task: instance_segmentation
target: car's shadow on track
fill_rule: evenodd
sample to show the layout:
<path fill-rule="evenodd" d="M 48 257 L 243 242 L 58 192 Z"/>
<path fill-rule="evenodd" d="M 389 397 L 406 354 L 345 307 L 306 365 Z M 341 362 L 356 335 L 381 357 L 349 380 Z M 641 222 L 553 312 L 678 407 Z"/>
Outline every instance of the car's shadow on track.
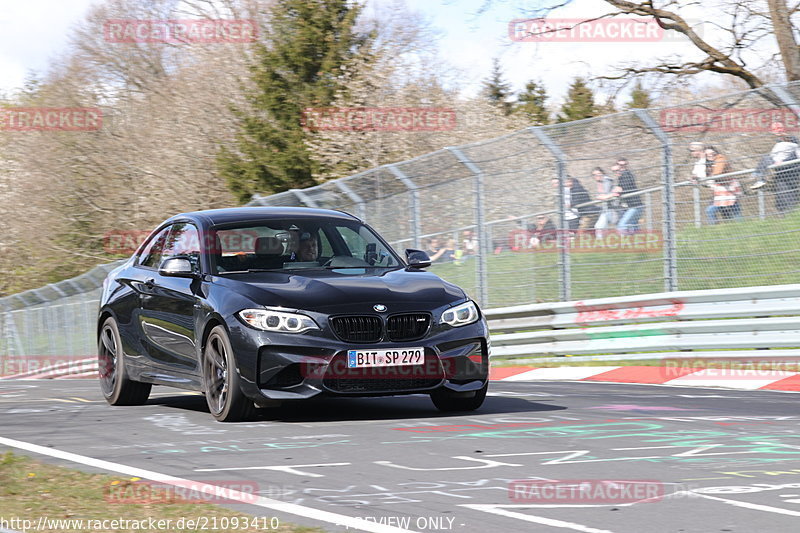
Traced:
<path fill-rule="evenodd" d="M 533 413 L 566 410 L 564 406 L 535 402 L 519 398 L 507 397 L 488 397 L 482 407 L 474 411 L 442 412 L 435 408 L 427 395 L 409 395 L 407 396 L 350 398 L 331 397 L 313 398 L 308 400 L 283 402 L 280 406 L 258 409 L 252 421 L 269 421 L 293 423 L 371 420 L 388 420 L 430 418 L 448 418 L 466 416 Z M 209 417 L 207 404 L 202 396 L 184 396 L 164 396 L 150 399 L 147 405 L 159 405 L 176 409 L 207 413 Z"/>

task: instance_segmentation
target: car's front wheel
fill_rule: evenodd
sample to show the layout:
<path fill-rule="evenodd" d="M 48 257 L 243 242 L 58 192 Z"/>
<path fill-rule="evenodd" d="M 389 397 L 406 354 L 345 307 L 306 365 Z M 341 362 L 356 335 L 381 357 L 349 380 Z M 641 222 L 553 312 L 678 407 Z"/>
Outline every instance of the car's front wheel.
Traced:
<path fill-rule="evenodd" d="M 488 383 L 483 387 L 477 391 L 469 392 L 457 392 L 442 387 L 431 392 L 431 398 L 434 404 L 439 410 L 447 412 L 462 411 L 472 411 L 478 409 L 484 403 L 488 388 Z"/>
<path fill-rule="evenodd" d="M 151 390 L 151 384 L 132 381 L 128 376 L 125 358 L 118 327 L 114 318 L 110 317 L 102 324 L 98 346 L 99 378 L 102 392 L 107 402 L 112 405 L 140 405 L 146 403 Z"/>
<path fill-rule="evenodd" d="M 203 351 L 203 369 L 204 391 L 210 412 L 218 421 L 227 422 L 235 422 L 250 418 L 254 410 L 254 404 L 241 391 L 239 383 L 239 377 L 235 362 L 231 345 L 226 332 L 223 326 L 216 326 L 211 330 Z"/>

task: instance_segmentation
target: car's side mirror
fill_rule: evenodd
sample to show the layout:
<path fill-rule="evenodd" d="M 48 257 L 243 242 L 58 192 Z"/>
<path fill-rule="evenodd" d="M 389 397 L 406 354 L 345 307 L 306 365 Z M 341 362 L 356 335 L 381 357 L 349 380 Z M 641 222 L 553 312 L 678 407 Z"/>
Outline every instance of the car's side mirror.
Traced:
<path fill-rule="evenodd" d="M 366 249 L 365 258 L 364 258 L 366 262 L 370 265 L 374 265 L 378 258 L 377 247 L 376 243 L 368 243 Z"/>
<path fill-rule="evenodd" d="M 164 260 L 159 267 L 159 274 L 163 276 L 172 277 L 195 277 L 197 273 L 189 259 L 185 257 L 172 257 Z"/>
<path fill-rule="evenodd" d="M 406 257 L 406 261 L 410 267 L 419 268 L 425 268 L 431 266 L 431 259 L 425 251 L 414 249 L 406 249 L 405 252 Z"/>

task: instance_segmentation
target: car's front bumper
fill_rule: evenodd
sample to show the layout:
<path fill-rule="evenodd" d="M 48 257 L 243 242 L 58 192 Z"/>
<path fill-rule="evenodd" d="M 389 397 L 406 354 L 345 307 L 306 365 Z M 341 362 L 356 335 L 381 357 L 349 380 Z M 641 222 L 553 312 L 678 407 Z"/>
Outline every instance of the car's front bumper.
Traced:
<path fill-rule="evenodd" d="M 488 379 L 489 367 L 488 327 L 483 319 L 466 326 L 433 330 L 421 340 L 399 343 L 385 342 L 359 345 L 343 342 L 332 335 L 276 334 L 236 325 L 231 330 L 231 341 L 241 378 L 242 391 L 256 403 L 266 404 L 270 400 L 290 400 L 310 398 L 321 394 L 355 396 L 376 396 L 419 393 L 426 393 L 441 387 L 463 392 L 474 391 L 483 387 Z M 422 346 L 425 352 L 425 364 L 402 367 L 386 367 L 367 370 L 346 368 L 347 350 L 398 349 Z"/>

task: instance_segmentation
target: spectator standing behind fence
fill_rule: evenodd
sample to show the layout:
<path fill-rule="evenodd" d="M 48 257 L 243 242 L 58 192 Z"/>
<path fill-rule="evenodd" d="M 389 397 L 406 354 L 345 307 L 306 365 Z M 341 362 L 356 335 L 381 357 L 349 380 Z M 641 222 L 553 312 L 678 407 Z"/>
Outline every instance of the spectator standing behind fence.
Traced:
<path fill-rule="evenodd" d="M 576 231 L 581 225 L 581 220 L 585 217 L 590 216 L 599 211 L 598 206 L 594 205 L 582 206 L 578 208 L 574 206 L 592 201 L 588 192 L 578 179 L 569 177 L 564 180 L 564 197 L 565 217 L 570 231 Z M 555 177 L 552 184 L 557 188 L 559 180 Z"/>
<path fill-rule="evenodd" d="M 426 251 L 430 258 L 432 262 L 440 262 L 445 261 L 443 257 L 447 251 L 445 247 L 440 245 L 439 239 L 434 237 L 429 240 L 426 247 Z"/>
<path fill-rule="evenodd" d="M 444 253 L 442 256 L 443 261 L 450 262 L 457 260 L 457 249 L 456 240 L 453 238 L 448 239 L 444 248 Z"/>
<path fill-rule="evenodd" d="M 629 234 L 639 229 L 638 223 L 644 208 L 642 199 L 640 195 L 620 199 L 621 206 L 625 209 L 621 216 L 617 226 L 620 233 Z M 611 168 L 616 176 L 617 184 L 613 190 L 616 195 L 623 195 L 638 192 L 638 188 L 633 174 L 628 167 L 628 162 L 626 158 L 618 158 L 616 164 Z"/>
<path fill-rule="evenodd" d="M 557 236 L 557 229 L 553 221 L 549 215 L 538 215 L 536 218 L 536 225 L 528 229 L 532 234 L 529 243 L 531 247 L 536 248 L 544 246 L 548 243 L 556 240 Z"/>
<path fill-rule="evenodd" d="M 800 148 L 796 142 L 780 141 L 774 146 L 770 154 L 774 164 L 785 163 L 789 161 L 796 161 L 796 162 L 773 169 L 773 173 L 775 185 L 775 208 L 782 213 L 795 208 L 800 200 Z"/>
<path fill-rule="evenodd" d="M 694 160 L 691 173 L 691 180 L 695 182 L 704 180 L 707 176 L 706 167 L 705 148 L 703 142 L 692 142 L 689 146 L 690 153 Z"/>
<path fill-rule="evenodd" d="M 618 200 L 613 192 L 614 186 L 614 182 L 613 178 L 609 177 L 601 167 L 595 167 L 592 172 L 592 176 L 595 181 L 597 190 L 596 199 L 603 201 L 597 220 L 594 226 L 597 238 L 602 238 L 603 234 L 603 230 L 616 223 L 618 214 Z"/>
<path fill-rule="evenodd" d="M 724 175 L 730 173 L 732 170 L 726 157 L 713 146 L 707 146 L 705 150 L 706 172 L 709 177 L 724 176 L 711 180 L 705 181 L 704 184 L 712 188 L 713 194 L 712 204 L 707 207 L 706 212 L 710 224 L 716 224 L 718 217 L 742 219 L 741 208 L 738 200 L 743 193 L 740 183 L 736 178 Z"/>
<path fill-rule="evenodd" d="M 794 136 L 788 134 L 783 123 L 777 121 L 772 123 L 771 128 L 771 132 L 775 137 L 776 143 L 768 154 L 764 155 L 761 159 L 754 173 L 756 180 L 750 189 L 758 189 L 766 185 L 768 172 L 771 165 L 794 159 L 790 154 L 784 154 L 786 146 L 780 143 L 791 143 L 796 145 L 800 145 L 800 141 Z M 779 211 L 783 211 L 783 206 L 784 200 L 779 200 L 777 177 L 786 178 L 791 182 L 791 173 L 787 172 L 787 175 L 777 174 L 781 169 L 775 169 L 776 187 L 776 207 Z M 780 201 L 781 207 L 777 206 Z M 786 160 L 781 157 L 788 157 Z M 788 165 L 792 167 L 795 165 Z"/>
<path fill-rule="evenodd" d="M 564 215 L 564 219 L 567 224 L 567 228 L 571 230 L 576 230 L 579 225 L 579 216 L 577 210 L 571 208 L 572 203 L 571 192 L 571 178 L 565 178 L 564 181 L 563 193 Z M 557 192 L 555 193 L 554 202 L 556 211 L 560 211 L 560 199 Z M 553 188 L 557 191 L 560 180 L 554 177 L 551 181 Z"/>
<path fill-rule="evenodd" d="M 469 256 L 476 255 L 479 250 L 479 246 L 477 238 L 475 234 L 472 230 L 463 230 L 463 237 L 461 249 L 463 253 L 463 256 Z"/>

